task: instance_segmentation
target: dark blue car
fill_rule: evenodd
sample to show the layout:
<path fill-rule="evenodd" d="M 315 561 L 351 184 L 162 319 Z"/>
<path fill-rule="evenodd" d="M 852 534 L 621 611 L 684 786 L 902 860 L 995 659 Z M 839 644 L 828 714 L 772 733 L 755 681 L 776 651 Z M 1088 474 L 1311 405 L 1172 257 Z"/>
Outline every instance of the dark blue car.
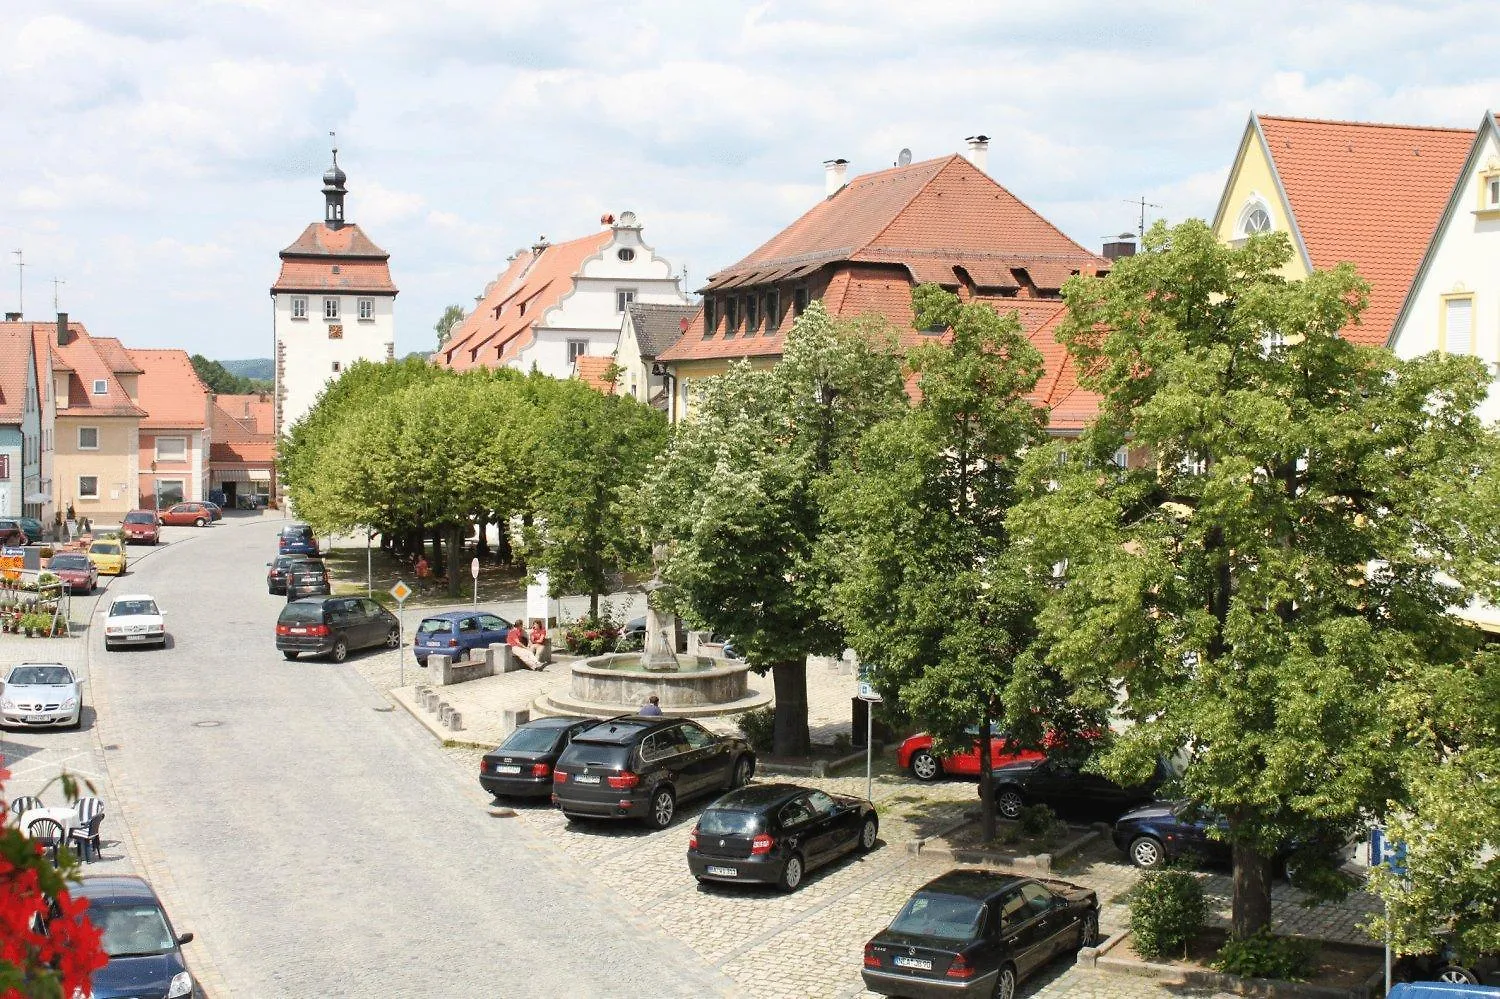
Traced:
<path fill-rule="evenodd" d="M 445 655 L 456 661 L 463 658 L 473 658 L 475 649 L 482 650 L 491 644 L 504 644 L 511 622 L 489 611 L 469 610 L 443 613 L 427 616 L 419 624 L 414 640 L 414 653 L 419 664 L 425 666 L 430 655 Z"/>
<path fill-rule="evenodd" d="M 90 992 L 93 999 L 117 999 L 121 997 L 155 997 L 178 999 L 203 996 L 188 968 L 179 947 L 193 940 L 192 933 L 177 934 L 152 888 L 140 877 L 120 875 L 112 876 L 84 877 L 72 891 L 72 896 L 88 899 L 87 917 L 101 932 L 101 945 L 109 959 L 107 965 L 93 975 Z"/>
<path fill-rule="evenodd" d="M 278 554 L 316 556 L 320 554 L 314 531 L 311 526 L 303 523 L 291 523 L 283 526 L 278 536 Z"/>
<path fill-rule="evenodd" d="M 1113 840 L 1136 867 L 1158 868 L 1186 857 L 1192 857 L 1213 863 L 1228 863 L 1231 858 L 1231 847 L 1226 841 L 1210 837 L 1209 829 L 1224 826 L 1221 818 L 1186 801 L 1155 801 L 1124 814 L 1114 823 Z"/>

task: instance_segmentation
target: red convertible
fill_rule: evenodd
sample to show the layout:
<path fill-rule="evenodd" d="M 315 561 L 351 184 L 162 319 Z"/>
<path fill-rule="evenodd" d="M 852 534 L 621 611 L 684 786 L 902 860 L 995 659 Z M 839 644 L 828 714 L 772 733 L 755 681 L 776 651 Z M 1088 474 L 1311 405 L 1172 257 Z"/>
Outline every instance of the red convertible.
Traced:
<path fill-rule="evenodd" d="M 933 751 L 933 738 L 926 733 L 918 733 L 908 738 L 897 748 L 897 761 L 899 766 L 910 771 L 913 776 L 922 781 L 933 781 L 944 775 L 978 776 L 980 758 L 977 725 L 965 730 L 976 738 L 968 749 L 941 757 Z M 993 769 L 1006 764 L 1045 759 L 1045 749 L 1054 749 L 1065 741 L 1061 735 L 1050 731 L 1043 737 L 1043 749 L 1030 749 L 1006 744 L 1003 733 L 995 732 L 991 739 L 991 764 Z"/>

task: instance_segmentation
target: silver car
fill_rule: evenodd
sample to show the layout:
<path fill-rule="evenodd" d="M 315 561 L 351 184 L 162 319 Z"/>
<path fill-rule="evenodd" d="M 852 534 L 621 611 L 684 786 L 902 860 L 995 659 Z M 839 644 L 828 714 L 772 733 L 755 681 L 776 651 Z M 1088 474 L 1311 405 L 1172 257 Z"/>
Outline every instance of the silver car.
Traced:
<path fill-rule="evenodd" d="M 43 727 L 60 726 L 78 728 L 81 722 L 83 701 L 81 683 L 68 666 L 54 663 L 23 663 L 12 667 L 0 689 L 0 725 L 22 727 Z"/>

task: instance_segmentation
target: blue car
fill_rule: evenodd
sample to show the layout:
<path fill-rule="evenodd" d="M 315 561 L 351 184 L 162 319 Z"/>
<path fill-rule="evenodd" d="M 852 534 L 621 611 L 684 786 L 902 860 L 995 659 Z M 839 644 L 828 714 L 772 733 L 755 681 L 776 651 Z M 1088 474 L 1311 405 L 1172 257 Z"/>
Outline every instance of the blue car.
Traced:
<path fill-rule="evenodd" d="M 1172 801 L 1159 800 L 1122 814 L 1113 825 L 1113 841 L 1135 866 L 1150 869 L 1185 860 L 1223 866 L 1232 863 L 1232 846 L 1222 837 L 1228 826 L 1223 818 L 1186 800 Z M 1289 881 L 1298 862 L 1316 854 L 1337 867 L 1348 846 L 1330 839 L 1286 842 L 1275 854 L 1274 861 Z"/>
<path fill-rule="evenodd" d="M 278 553 L 285 555 L 304 555 L 316 557 L 320 554 L 315 535 L 311 526 L 303 523 L 292 523 L 284 526 L 278 536 Z"/>
<path fill-rule="evenodd" d="M 1389 999 L 1500 999 L 1500 988 L 1451 982 L 1422 982 L 1396 984 L 1389 994 Z"/>
<path fill-rule="evenodd" d="M 177 934 L 149 883 L 134 875 L 83 877 L 71 894 L 88 900 L 87 918 L 101 931 L 101 944 L 109 962 L 93 975 L 89 993 L 94 999 L 153 996 L 177 999 L 203 996 L 187 966 L 180 948 L 194 938 L 191 933 Z"/>
<path fill-rule="evenodd" d="M 425 666 L 430 655 L 445 655 L 456 661 L 462 658 L 474 658 L 474 650 L 482 650 L 492 644 L 503 644 L 512 623 L 490 612 L 470 610 L 443 613 L 425 617 L 419 624 L 413 644 L 415 656 L 420 665 Z"/>

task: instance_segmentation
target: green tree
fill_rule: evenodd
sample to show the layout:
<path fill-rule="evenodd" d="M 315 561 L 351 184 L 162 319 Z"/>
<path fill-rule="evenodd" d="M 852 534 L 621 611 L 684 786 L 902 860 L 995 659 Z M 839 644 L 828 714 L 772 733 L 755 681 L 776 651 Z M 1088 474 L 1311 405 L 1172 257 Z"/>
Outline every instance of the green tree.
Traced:
<path fill-rule="evenodd" d="M 835 463 L 870 425 L 904 404 L 900 364 L 890 332 L 874 323 L 836 325 L 819 302 L 811 304 L 789 332 L 783 358 L 770 370 L 755 371 L 744 362 L 701 384 L 690 420 L 678 425 L 670 445 L 647 477 L 642 492 L 652 537 L 667 544 L 662 576 L 668 586 L 667 599 L 688 619 L 732 638 L 747 660 L 773 676 L 776 704 L 774 752 L 782 756 L 808 753 L 806 658 L 810 653 L 835 653 L 843 648 L 843 635 L 826 610 L 834 569 L 819 552 L 825 517 L 819 489 Z"/>
<path fill-rule="evenodd" d="M 448 342 L 455 326 L 462 322 L 466 314 L 462 306 L 455 304 L 450 304 L 444 310 L 434 327 L 439 350 Z"/>
<path fill-rule="evenodd" d="M 1045 438 L 1045 414 L 1025 399 L 1042 373 L 1042 356 L 1025 338 L 1014 315 L 1002 317 L 986 302 L 966 303 L 930 284 L 914 290 L 915 327 L 949 329 L 949 337 L 914 350 L 909 363 L 919 378 L 920 403 L 873 426 L 839 468 L 829 491 L 832 522 L 839 527 L 829 540 L 840 575 L 834 588 L 833 615 L 844 627 L 850 644 L 872 663 L 873 684 L 925 724 L 943 747 L 971 744 L 970 727 L 979 722 L 983 836 L 994 836 L 993 784 L 990 768 L 991 722 L 1011 710 L 1023 724 L 1029 715 L 1030 699 L 1007 697 L 1017 661 L 1032 647 L 1036 607 L 1025 561 L 1012 556 L 1007 514 L 1014 503 L 1021 455 Z"/>
<path fill-rule="evenodd" d="M 214 394 L 249 394 L 258 390 L 261 384 L 250 379 L 231 373 L 217 361 L 211 360 L 200 354 L 192 354 L 190 360 L 200 380 Z"/>
<path fill-rule="evenodd" d="M 1277 274 L 1292 252 L 1284 234 L 1253 238 L 1240 248 L 1221 246 L 1205 224 L 1196 221 L 1151 231 L 1142 254 L 1119 261 L 1108 279 L 1073 278 L 1065 288 L 1070 314 L 1059 335 L 1078 367 L 1081 385 L 1101 395 L 1101 416 L 1079 442 L 1057 442 L 1028 455 L 1024 479 L 1031 496 L 1012 515 L 1039 568 L 1065 563 L 1065 580 L 1039 618 L 1049 657 L 1087 710 L 1116 711 L 1131 723 L 1097 760 L 1117 780 L 1141 779 L 1161 755 L 1187 754 L 1180 791 L 1225 817 L 1234 860 L 1232 932 L 1241 939 L 1270 924 L 1271 858 L 1282 842 L 1359 829 L 1363 816 L 1402 800 L 1413 762 L 1437 754 L 1423 722 L 1439 679 L 1470 661 L 1476 639 L 1447 609 L 1496 590 L 1494 513 L 1470 507 L 1477 484 L 1496 474 L 1495 439 L 1473 415 L 1487 382 L 1474 359 L 1396 360 L 1388 351 L 1360 347 L 1340 335 L 1365 307 L 1366 286 L 1348 265 L 1291 283 Z M 1128 446 L 1150 459 L 1125 469 L 1114 457 Z M 1314 877 L 1308 886 L 1332 893 L 1338 884 Z"/>

